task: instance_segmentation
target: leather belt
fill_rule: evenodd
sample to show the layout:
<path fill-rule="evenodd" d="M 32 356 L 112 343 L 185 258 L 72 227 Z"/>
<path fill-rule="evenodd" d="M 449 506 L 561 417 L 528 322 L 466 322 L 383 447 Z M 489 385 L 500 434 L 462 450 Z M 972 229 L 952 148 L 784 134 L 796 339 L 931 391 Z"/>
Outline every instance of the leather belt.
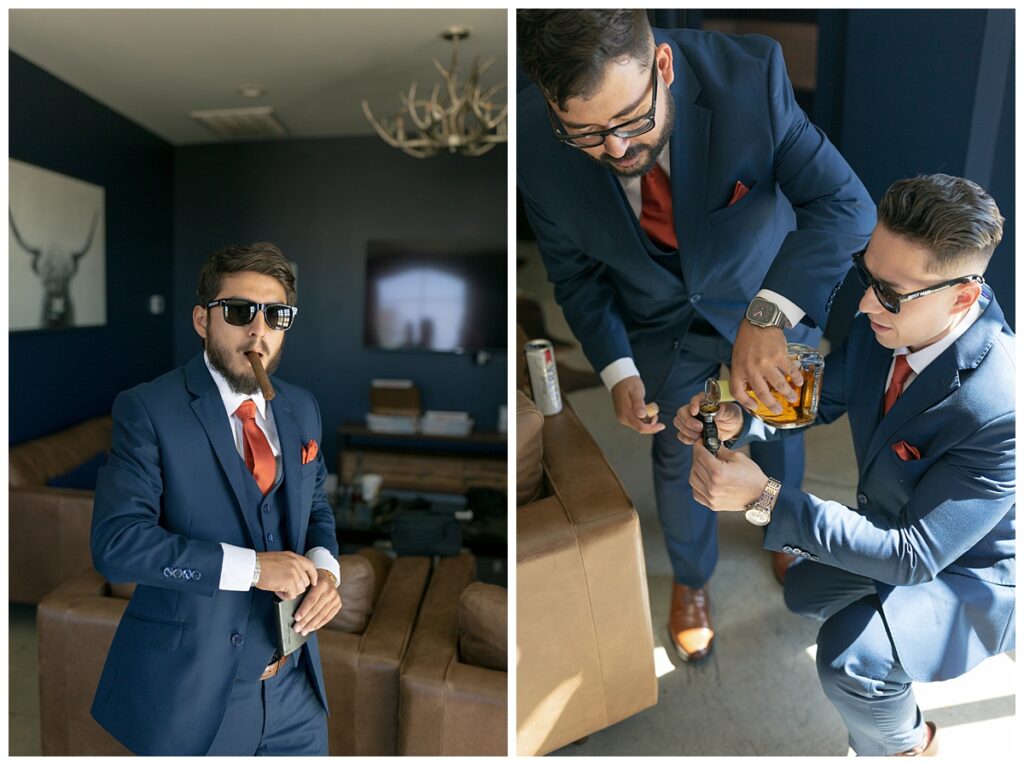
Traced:
<path fill-rule="evenodd" d="M 288 659 L 288 656 L 283 656 L 267 665 L 260 679 L 262 682 L 276 675 L 284 666 Z"/>

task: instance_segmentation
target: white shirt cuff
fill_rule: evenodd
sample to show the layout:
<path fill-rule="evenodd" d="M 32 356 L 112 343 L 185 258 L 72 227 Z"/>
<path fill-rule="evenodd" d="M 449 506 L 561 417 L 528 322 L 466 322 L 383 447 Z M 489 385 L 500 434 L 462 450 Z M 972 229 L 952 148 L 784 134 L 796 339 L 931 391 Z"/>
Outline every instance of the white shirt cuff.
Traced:
<path fill-rule="evenodd" d="M 315 568 L 329 570 L 334 576 L 337 583 L 340 587 L 340 567 L 335 557 L 325 548 L 318 546 L 307 551 L 306 555 L 314 564 Z"/>
<path fill-rule="evenodd" d="M 234 591 L 248 591 L 252 586 L 252 581 L 255 573 L 256 555 L 255 550 L 235 546 L 225 543 L 220 543 L 224 553 L 219 588 L 223 590 Z"/>
<path fill-rule="evenodd" d="M 611 391 L 616 384 L 627 377 L 634 376 L 640 376 L 633 359 L 629 357 L 624 357 L 616 360 L 607 366 L 600 372 L 600 376 L 607 389 Z"/>
<path fill-rule="evenodd" d="M 805 312 L 794 303 L 785 297 L 771 290 L 765 289 L 760 289 L 755 297 L 761 297 L 777 305 L 789 321 L 791 327 L 796 327 L 806 314 Z"/>

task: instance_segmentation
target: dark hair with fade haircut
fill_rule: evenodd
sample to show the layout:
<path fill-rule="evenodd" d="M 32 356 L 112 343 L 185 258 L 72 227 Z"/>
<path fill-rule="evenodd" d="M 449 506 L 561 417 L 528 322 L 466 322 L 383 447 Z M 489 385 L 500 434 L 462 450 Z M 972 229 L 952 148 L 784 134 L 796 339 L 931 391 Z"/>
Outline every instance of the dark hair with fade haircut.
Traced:
<path fill-rule="evenodd" d="M 226 275 L 248 271 L 260 273 L 274 278 L 284 287 L 287 304 L 295 305 L 297 298 L 294 273 L 289 262 L 278 247 L 268 242 L 257 242 L 249 245 L 230 245 L 211 254 L 207 259 L 200 272 L 197 287 L 197 305 L 204 306 L 216 299 Z"/>
<path fill-rule="evenodd" d="M 590 98 L 602 82 L 606 63 L 626 57 L 637 59 L 643 68 L 652 66 L 653 38 L 645 10 L 603 10 L 517 10 L 517 49 L 520 63 L 529 78 L 536 84 L 547 99 L 554 102 L 562 112 L 567 111 L 567 101 L 574 97 Z"/>
<path fill-rule="evenodd" d="M 1004 220 L 993 198 L 977 184 L 967 179 L 943 174 L 931 174 L 895 181 L 884 194 L 877 207 L 878 221 L 890 231 L 925 247 L 933 254 L 929 270 L 935 273 L 948 273 L 959 267 L 979 267 L 983 272 L 1002 237 Z"/>

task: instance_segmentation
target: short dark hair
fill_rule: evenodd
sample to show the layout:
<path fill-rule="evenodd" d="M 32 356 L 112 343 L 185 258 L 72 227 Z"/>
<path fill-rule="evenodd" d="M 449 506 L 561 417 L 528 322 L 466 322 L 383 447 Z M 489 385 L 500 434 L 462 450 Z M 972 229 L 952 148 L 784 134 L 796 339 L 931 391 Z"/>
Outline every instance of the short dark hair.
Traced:
<path fill-rule="evenodd" d="M 567 111 L 567 101 L 574 97 L 591 97 L 601 84 L 606 64 L 626 57 L 638 60 L 643 68 L 651 66 L 653 58 L 653 36 L 645 10 L 517 10 L 517 49 L 520 63 L 529 78 L 536 84 L 547 99 L 555 103 L 562 112 Z"/>
<path fill-rule="evenodd" d="M 197 287 L 197 305 L 204 306 L 215 299 L 226 275 L 246 271 L 256 272 L 275 278 L 285 290 L 287 304 L 296 305 L 297 298 L 294 273 L 289 262 L 278 247 L 268 242 L 258 242 L 246 245 L 230 245 L 211 254 L 207 259 L 200 272 Z"/>
<path fill-rule="evenodd" d="M 946 273 L 964 267 L 984 271 L 996 247 L 1002 239 L 1004 220 L 993 198 L 977 184 L 967 179 L 943 174 L 932 174 L 899 180 L 892 184 L 880 200 L 877 210 L 878 221 L 890 231 L 927 248 L 933 255 L 930 270 L 934 273 Z"/>

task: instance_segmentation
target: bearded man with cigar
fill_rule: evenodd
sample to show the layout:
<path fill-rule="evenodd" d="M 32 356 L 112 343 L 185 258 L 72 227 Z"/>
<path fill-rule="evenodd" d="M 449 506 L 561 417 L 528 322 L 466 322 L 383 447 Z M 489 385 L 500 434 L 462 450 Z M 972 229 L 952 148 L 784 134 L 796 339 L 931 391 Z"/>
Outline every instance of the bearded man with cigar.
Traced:
<path fill-rule="evenodd" d="M 339 612 L 337 545 L 333 513 L 324 493 L 326 466 L 318 448 L 322 430 L 318 404 L 309 392 L 273 377 L 273 390 L 261 390 L 254 368 L 261 365 L 271 374 L 280 362 L 285 336 L 297 314 L 294 276 L 289 263 L 274 244 L 231 245 L 211 255 L 201 270 L 192 321 L 205 349 L 183 366 L 120 394 L 113 405 L 113 444 L 108 464 L 99 473 L 90 540 L 95 567 L 110 581 L 138 583 L 113 641 L 93 703 L 92 716 L 131 751 L 143 755 L 327 755 L 326 698 L 315 632 Z M 310 638 L 300 649 L 281 657 L 276 633 L 275 602 L 303 594 L 294 629 Z"/>
<path fill-rule="evenodd" d="M 823 690 L 847 724 L 850 747 L 859 755 L 932 755 L 939 749 L 936 724 L 924 720 L 912 694 L 912 681 L 937 682 L 961 675 L 986 658 L 1015 648 L 1015 473 L 1014 336 L 983 273 L 1002 236 L 1003 220 L 992 197 L 972 181 L 940 174 L 897 181 L 878 202 L 878 222 L 867 249 L 852 258 L 864 290 L 848 339 L 825 359 L 818 421 L 829 423 L 848 413 L 858 468 L 856 507 L 819 498 L 769 476 L 743 454 L 724 447 L 715 456 L 702 445 L 697 414 L 700 396 L 678 411 L 675 421 L 680 441 L 694 445 L 690 482 L 697 500 L 714 511 L 747 509 L 747 519 L 764 528 L 763 546 L 796 559 L 784 575 L 785 601 L 792 611 L 823 621 L 817 640 L 816 664 Z M 727 403 L 716 418 L 720 438 L 765 438 L 771 429 Z"/>

